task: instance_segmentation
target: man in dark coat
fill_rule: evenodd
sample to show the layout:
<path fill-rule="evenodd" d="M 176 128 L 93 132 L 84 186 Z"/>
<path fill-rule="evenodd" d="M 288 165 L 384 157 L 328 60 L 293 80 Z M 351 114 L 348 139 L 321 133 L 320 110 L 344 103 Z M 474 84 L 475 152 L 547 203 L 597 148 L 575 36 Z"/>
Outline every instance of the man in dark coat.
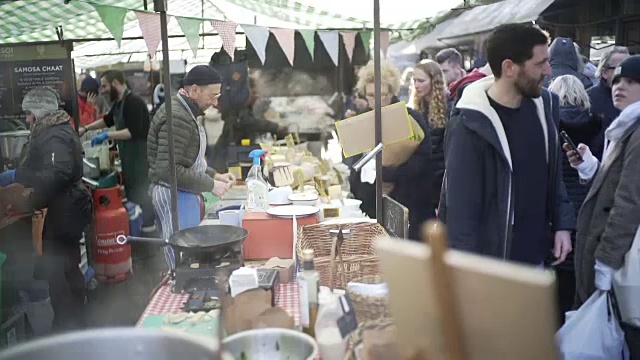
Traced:
<path fill-rule="evenodd" d="M 80 262 L 80 242 L 83 232 L 90 222 L 92 214 L 91 195 L 82 182 L 83 167 L 81 143 L 66 112 L 58 109 L 59 99 L 57 93 L 52 88 L 36 88 L 26 94 L 21 107 L 27 114 L 27 120 L 31 125 L 31 136 L 27 158 L 24 164 L 15 170 L 0 174 L 0 186 L 6 186 L 12 183 L 18 183 L 32 191 L 25 204 L 19 204 L 29 211 L 47 208 L 43 236 L 43 253 L 36 276 L 48 281 L 51 301 L 54 312 L 54 329 L 61 331 L 85 328 L 83 316 L 85 293 L 84 277 L 79 268 Z"/>
<path fill-rule="evenodd" d="M 591 112 L 602 118 L 601 130 L 597 137 L 589 144 L 591 151 L 596 157 L 601 158 L 604 148 L 604 134 L 606 130 L 616 117 L 620 114 L 620 110 L 615 107 L 612 98 L 612 81 L 614 73 L 614 69 L 624 60 L 630 56 L 628 48 L 620 46 L 615 46 L 603 55 L 597 70 L 596 75 L 599 79 L 598 84 L 588 89 L 588 93 L 591 105 Z"/>
<path fill-rule="evenodd" d="M 487 40 L 488 59 L 495 77 L 487 77 L 468 86 L 457 105 L 458 110 L 449 130 L 446 159 L 447 173 L 444 193 L 449 239 L 454 248 L 538 266 L 543 264 L 552 249 L 556 264 L 563 262 L 571 249 L 571 232 L 575 227 L 575 215 L 562 181 L 560 149 L 554 118 L 558 117 L 558 98 L 542 89 L 544 77 L 551 74 L 547 35 L 537 27 L 526 24 L 507 24 L 497 28 Z"/>
<path fill-rule="evenodd" d="M 572 75 L 578 78 L 586 89 L 590 88 L 593 85 L 590 79 L 582 73 L 581 69 L 583 66 L 575 45 L 572 39 L 568 38 L 556 37 L 549 48 L 550 55 L 551 75 L 546 78 L 545 83 L 546 88 L 552 80 L 562 75 Z"/>

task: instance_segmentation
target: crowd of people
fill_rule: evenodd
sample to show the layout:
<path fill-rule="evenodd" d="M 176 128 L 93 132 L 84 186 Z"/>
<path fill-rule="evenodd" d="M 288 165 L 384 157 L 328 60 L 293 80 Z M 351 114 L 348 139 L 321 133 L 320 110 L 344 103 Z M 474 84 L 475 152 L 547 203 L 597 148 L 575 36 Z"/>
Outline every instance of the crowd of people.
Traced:
<path fill-rule="evenodd" d="M 572 39 L 559 37 L 551 42 L 547 33 L 531 24 L 507 24 L 496 28 L 486 40 L 487 64 L 466 73 L 460 52 L 446 48 L 432 59 L 421 60 L 413 69 L 409 114 L 427 135 L 402 165 L 382 168 L 382 177 L 389 195 L 410 209 L 410 238 L 418 240 L 420 224 L 436 216 L 448 225 L 450 245 L 454 248 L 540 267 L 552 267 L 570 272 L 571 276 L 559 279 L 560 307 L 563 312 L 580 305 L 596 291 L 611 291 L 613 274 L 622 267 L 640 224 L 640 55 L 632 57 L 625 47 L 613 46 L 601 59 L 595 72 Z M 158 103 L 151 118 L 146 102 L 128 88 L 122 71 L 108 70 L 97 79 L 83 78 L 79 91 L 80 123 L 77 129 L 64 111 L 59 110 L 59 99 L 53 89 L 37 88 L 27 94 L 22 105 L 33 133 L 23 160 L 16 169 L 0 173 L 0 188 L 19 183 L 31 193 L 11 206 L 34 210 L 48 208 L 44 229 L 44 255 L 40 275 L 49 281 L 57 329 L 82 328 L 81 309 L 84 299 L 84 282 L 78 268 L 80 260 L 78 244 L 92 214 L 91 196 L 82 184 L 82 145 L 78 137 L 92 131 L 102 130 L 90 140 L 95 145 L 111 139 L 117 143 L 127 198 L 142 207 L 146 225 L 158 224 L 165 239 L 173 232 L 170 207 L 167 110 L 157 91 Z M 201 192 L 223 195 L 235 180 L 233 175 L 214 170 L 206 161 L 207 135 L 201 120 L 207 109 L 218 106 L 224 76 L 210 66 L 202 65 L 192 68 L 182 82 L 180 91 L 170 98 L 173 120 L 180 229 L 200 223 Z M 358 70 L 357 97 L 346 117 L 370 111 L 375 101 L 373 61 Z M 391 63 L 382 63 L 381 102 L 383 106 L 399 102 L 400 73 Z M 350 178 L 352 193 L 363 202 L 361 209 L 371 217 L 375 217 L 375 186 L 353 171 Z M 633 358 L 639 357 L 640 330 L 623 323 Z M 236 115 L 227 127 L 252 125 L 239 120 Z M 264 131 L 283 132 L 276 124 L 265 124 Z M 175 267 L 175 254 L 166 252 L 168 267 Z M 566 132 L 572 143 L 559 136 L 560 130 Z M 251 104 L 248 97 L 240 102 Z"/>
<path fill-rule="evenodd" d="M 431 60 L 422 60 L 414 67 L 409 112 L 429 135 L 401 169 L 405 168 L 398 178 L 397 169 L 383 168 L 382 181 L 393 183 L 392 197 L 404 204 L 410 212 L 410 238 L 418 240 L 418 227 L 427 219 L 437 217 L 447 224 L 450 246 L 457 249 L 539 267 L 553 267 L 558 273 L 559 306 L 562 313 L 581 306 L 595 291 L 610 292 L 614 272 L 621 268 L 640 225 L 640 146 L 640 55 L 632 57 L 626 47 L 614 46 L 601 58 L 597 69 L 581 55 L 580 48 L 572 39 L 559 37 L 550 42 L 548 33 L 531 24 L 506 24 L 495 29 L 486 41 L 487 64 L 465 73 L 460 53 L 454 49 L 444 49 Z M 347 118 L 372 106 L 373 67 L 371 63 L 359 71 L 358 95 L 361 99 L 358 109 L 346 113 Z M 382 106 L 392 103 L 400 85 L 400 74 L 391 63 L 382 63 Z M 353 191 L 366 204 L 375 204 L 373 185 L 362 181 L 357 173 L 349 178 Z M 623 324 L 633 358 L 639 358 L 640 331 L 629 324 Z M 570 137 L 570 143 L 558 135 L 562 130 Z"/>

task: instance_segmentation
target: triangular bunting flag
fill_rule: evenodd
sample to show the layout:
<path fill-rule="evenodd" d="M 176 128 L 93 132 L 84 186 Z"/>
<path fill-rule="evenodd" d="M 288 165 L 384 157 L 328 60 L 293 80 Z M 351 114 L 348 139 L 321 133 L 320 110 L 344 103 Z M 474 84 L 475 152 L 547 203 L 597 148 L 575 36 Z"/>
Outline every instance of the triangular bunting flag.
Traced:
<path fill-rule="evenodd" d="M 315 40 L 315 30 L 298 30 L 302 36 L 304 40 L 306 46 L 311 56 L 312 60 L 314 60 Z"/>
<path fill-rule="evenodd" d="M 217 31 L 222 40 L 223 47 L 230 56 L 233 61 L 234 58 L 235 49 L 236 33 L 237 23 L 233 22 L 228 22 L 215 20 L 211 22 L 212 27 Z"/>
<path fill-rule="evenodd" d="M 175 17 L 182 31 L 185 36 L 192 51 L 195 57 L 197 54 L 200 38 L 200 27 L 202 23 L 202 20 L 198 19 L 182 17 Z"/>
<path fill-rule="evenodd" d="M 369 56 L 371 43 L 370 45 L 370 43 L 372 35 L 372 31 L 363 31 L 359 33 L 360 35 L 361 40 L 365 49 L 366 55 Z"/>
<path fill-rule="evenodd" d="M 136 11 L 135 13 L 138 19 L 141 32 L 147 46 L 147 48 L 152 60 L 155 56 L 159 45 L 161 41 L 160 15 L 156 13 L 152 13 L 140 12 Z"/>
<path fill-rule="evenodd" d="M 269 30 L 275 36 L 277 40 L 285 54 L 290 64 L 293 66 L 294 59 L 295 53 L 295 29 L 287 29 L 273 28 Z"/>
<path fill-rule="evenodd" d="M 390 41 L 390 32 L 388 31 L 383 31 L 381 32 L 380 33 L 380 44 L 381 50 L 385 57 L 386 57 Z"/>
<path fill-rule="evenodd" d="M 259 26 L 250 25 L 246 25 L 242 24 L 241 26 L 247 38 L 248 38 L 260 59 L 262 64 L 264 64 L 266 57 L 266 48 L 270 33 L 268 28 Z"/>
<path fill-rule="evenodd" d="M 352 59 L 355 46 L 355 38 L 357 34 L 357 32 L 341 32 L 343 39 L 344 45 L 350 62 Z"/>
<path fill-rule="evenodd" d="M 98 13 L 101 19 L 105 26 L 109 31 L 117 43 L 120 48 L 124 27 L 124 20 L 126 15 L 127 9 L 118 7 L 109 6 L 92 4 Z"/>
<path fill-rule="evenodd" d="M 339 44 L 339 31 L 318 31 L 318 34 L 332 60 L 334 65 L 338 66 Z"/>

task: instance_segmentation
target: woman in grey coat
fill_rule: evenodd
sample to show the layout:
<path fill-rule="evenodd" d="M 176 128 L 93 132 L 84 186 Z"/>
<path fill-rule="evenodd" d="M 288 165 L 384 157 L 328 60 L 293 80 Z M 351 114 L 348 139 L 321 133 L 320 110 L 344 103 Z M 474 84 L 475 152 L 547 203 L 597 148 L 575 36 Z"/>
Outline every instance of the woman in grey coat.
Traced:
<path fill-rule="evenodd" d="M 621 63 L 614 72 L 613 87 L 613 98 L 615 106 L 622 111 L 620 115 L 605 132 L 605 149 L 601 163 L 593 156 L 587 145 L 581 144 L 577 147 L 582 159 L 565 144 L 564 146 L 572 166 L 578 170 L 581 179 L 585 182 L 590 182 L 591 186 L 579 214 L 577 226 L 577 239 L 575 259 L 577 286 L 576 306 L 580 306 L 596 291 L 611 291 L 613 274 L 623 265 L 624 258 L 631 246 L 640 225 L 640 56 L 632 56 Z M 633 360 L 640 358 L 640 336 L 637 329 L 626 328 L 626 332 Z"/>

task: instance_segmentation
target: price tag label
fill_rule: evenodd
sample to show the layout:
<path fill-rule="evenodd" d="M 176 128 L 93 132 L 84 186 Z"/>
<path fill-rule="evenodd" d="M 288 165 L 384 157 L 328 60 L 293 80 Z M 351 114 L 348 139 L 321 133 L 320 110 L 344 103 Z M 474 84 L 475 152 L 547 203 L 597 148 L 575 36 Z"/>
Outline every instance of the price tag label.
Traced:
<path fill-rule="evenodd" d="M 324 208 L 323 211 L 323 216 L 325 219 L 334 218 L 339 218 L 340 216 L 340 208 Z"/>

